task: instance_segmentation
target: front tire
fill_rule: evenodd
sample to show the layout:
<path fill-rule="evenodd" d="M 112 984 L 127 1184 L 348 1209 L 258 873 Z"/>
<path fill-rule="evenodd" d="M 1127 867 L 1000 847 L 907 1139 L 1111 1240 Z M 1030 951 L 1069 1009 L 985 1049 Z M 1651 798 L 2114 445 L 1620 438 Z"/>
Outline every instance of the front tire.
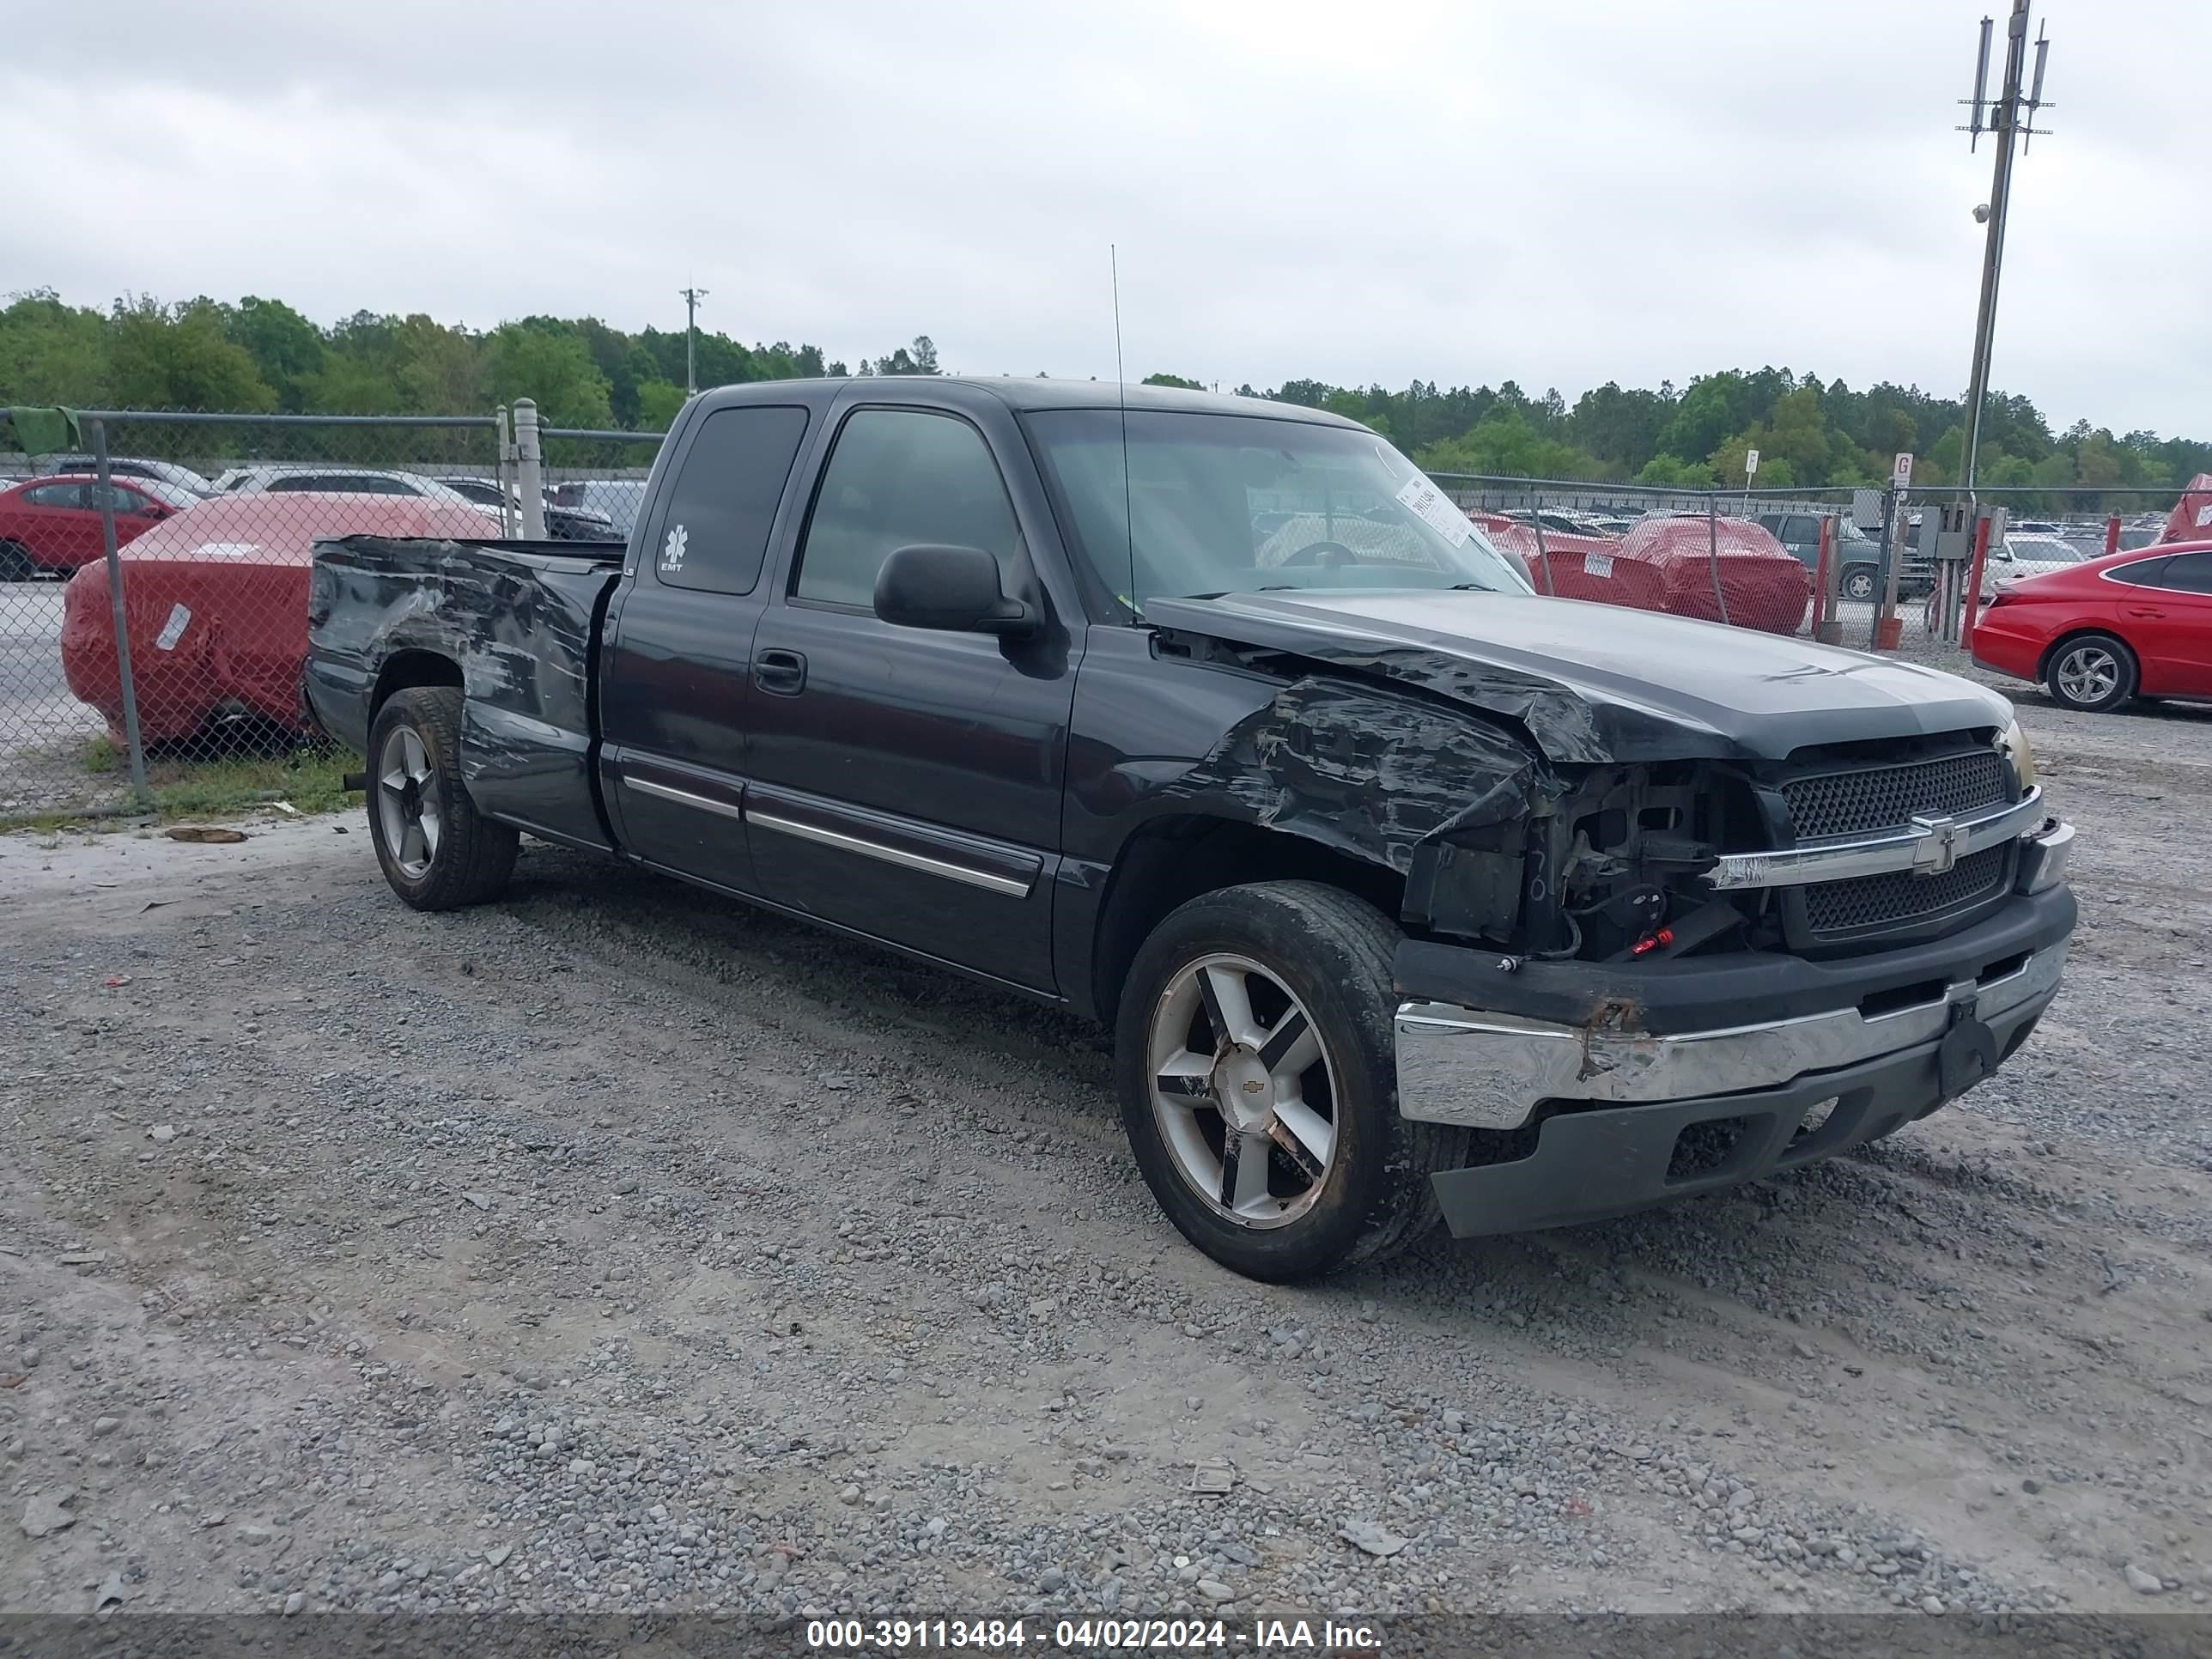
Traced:
<path fill-rule="evenodd" d="M 1465 1130 L 1403 1120 L 1397 1113 L 1391 964 L 1400 931 L 1364 900 L 1315 882 L 1274 882 L 1229 888 L 1190 900 L 1164 920 L 1139 950 L 1121 1000 L 1116 1036 L 1116 1088 L 1134 1157 L 1158 1202 L 1184 1237 L 1223 1265 L 1256 1280 L 1292 1282 L 1389 1259 L 1428 1232 L 1439 1218 L 1430 1176 L 1463 1160 Z"/>
<path fill-rule="evenodd" d="M 2106 712 L 2117 708 L 2132 697 L 2139 683 L 2139 668 L 2132 650 L 2120 640 L 2106 634 L 2084 634 L 2064 641 L 2052 652 L 2046 666 L 2044 683 L 2054 700 L 2065 707 L 2087 712 Z"/>
<path fill-rule="evenodd" d="M 508 884 L 520 843 L 517 830 L 480 816 L 463 782 L 459 764 L 462 692 L 451 687 L 418 687 L 397 691 L 379 709 L 369 739 L 368 812 L 372 839 L 386 880 L 403 902 L 420 910 L 441 910 L 481 903 L 497 897 Z"/>
<path fill-rule="evenodd" d="M 27 550 L 13 542 L 0 541 L 0 582 L 12 583 L 35 580 L 41 573 Z"/>

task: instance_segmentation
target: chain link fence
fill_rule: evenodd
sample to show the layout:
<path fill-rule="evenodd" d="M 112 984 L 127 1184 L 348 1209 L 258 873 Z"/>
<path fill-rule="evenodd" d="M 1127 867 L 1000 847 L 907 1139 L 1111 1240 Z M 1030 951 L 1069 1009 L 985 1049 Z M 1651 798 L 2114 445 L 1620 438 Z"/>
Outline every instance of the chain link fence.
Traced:
<path fill-rule="evenodd" d="M 76 411 L 68 447 L 0 451 L 0 823 L 162 808 L 189 812 L 295 798 L 327 803 L 357 759 L 333 752 L 313 729 L 301 702 L 308 578 L 314 541 L 348 533 L 597 540 L 623 538 L 659 434 L 545 429 L 518 434 L 504 410 L 475 416 L 240 416 L 179 410 Z"/>
<path fill-rule="evenodd" d="M 178 410 L 80 411 L 68 446 L 0 451 L 0 823 L 145 809 L 215 810 L 263 799 L 333 799 L 355 757 L 332 754 L 313 732 L 300 701 L 313 543 L 352 533 L 625 540 L 637 516 L 659 434 L 538 428 L 527 404 L 512 411 L 444 416 L 249 416 Z M 1502 548 L 1521 558 L 1538 591 L 1957 663 L 1973 586 L 1976 514 L 2005 509 L 1981 550 L 1981 597 L 2003 581 L 2184 532 L 2212 538 L 2212 491 L 2201 494 L 2208 524 L 2177 531 L 2179 489 L 1914 491 L 1839 489 L 1712 491 L 1440 473 L 1434 479 Z"/>
<path fill-rule="evenodd" d="M 1431 477 L 1502 547 L 1519 556 L 1540 592 L 1674 613 L 1873 650 L 1900 651 L 1934 661 L 1960 659 L 1978 544 L 1983 600 L 2001 583 L 2189 532 L 2212 539 L 2212 518 L 2200 529 L 2174 524 L 2183 498 L 2212 507 L 2212 493 L 2160 488 L 1928 489 L 1911 491 L 1844 488 L 1703 491 L 1622 484 L 1436 473 Z M 1976 531 L 1982 518 L 1991 521 L 1986 542 Z"/>

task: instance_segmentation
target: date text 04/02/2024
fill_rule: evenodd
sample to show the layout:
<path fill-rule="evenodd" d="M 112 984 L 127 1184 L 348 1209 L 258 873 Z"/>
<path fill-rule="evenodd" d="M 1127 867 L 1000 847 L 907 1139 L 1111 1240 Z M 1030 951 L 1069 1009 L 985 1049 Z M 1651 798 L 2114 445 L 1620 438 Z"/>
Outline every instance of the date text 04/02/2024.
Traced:
<path fill-rule="evenodd" d="M 1042 1648 L 1079 1652 L 1249 1650 L 1374 1651 L 1382 1648 L 1381 1635 L 1370 1626 L 1332 1620 L 1263 1619 L 1247 1627 L 1233 1627 L 1222 1620 L 1134 1619 L 1060 1619 L 1048 1626 L 1023 1620 L 834 1620 L 809 1621 L 805 1632 L 809 1648 L 827 1651 L 884 1652 L 935 1650 L 1022 1651 L 1033 1644 Z"/>

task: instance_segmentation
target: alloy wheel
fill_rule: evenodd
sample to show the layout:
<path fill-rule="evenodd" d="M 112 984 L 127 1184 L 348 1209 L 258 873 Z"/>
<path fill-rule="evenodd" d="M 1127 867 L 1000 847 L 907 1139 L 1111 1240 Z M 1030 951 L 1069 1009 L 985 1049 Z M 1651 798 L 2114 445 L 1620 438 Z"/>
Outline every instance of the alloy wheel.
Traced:
<path fill-rule="evenodd" d="M 1154 1007 L 1148 1054 L 1152 1107 L 1163 1141 L 1178 1173 L 1218 1214 L 1240 1225 L 1265 1230 L 1293 1222 L 1312 1207 L 1326 1186 L 1336 1152 L 1336 1070 L 1310 1012 L 1280 978 L 1248 957 L 1223 953 L 1200 957 L 1179 969 Z"/>

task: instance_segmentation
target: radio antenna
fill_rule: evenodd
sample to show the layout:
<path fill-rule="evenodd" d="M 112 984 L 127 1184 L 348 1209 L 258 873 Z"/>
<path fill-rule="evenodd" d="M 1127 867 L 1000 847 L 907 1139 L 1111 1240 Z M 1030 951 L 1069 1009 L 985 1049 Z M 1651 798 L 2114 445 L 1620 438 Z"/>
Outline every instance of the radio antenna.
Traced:
<path fill-rule="evenodd" d="M 1121 332 L 1118 294 L 1118 259 L 1116 246 L 1109 243 L 1109 279 L 1111 283 L 1115 346 L 1117 395 L 1125 498 L 1125 549 L 1128 568 L 1128 589 L 1121 597 L 1133 612 L 1142 614 L 1136 597 L 1133 566 L 1133 520 L 1127 417 L 1126 377 L 1123 362 Z"/>

